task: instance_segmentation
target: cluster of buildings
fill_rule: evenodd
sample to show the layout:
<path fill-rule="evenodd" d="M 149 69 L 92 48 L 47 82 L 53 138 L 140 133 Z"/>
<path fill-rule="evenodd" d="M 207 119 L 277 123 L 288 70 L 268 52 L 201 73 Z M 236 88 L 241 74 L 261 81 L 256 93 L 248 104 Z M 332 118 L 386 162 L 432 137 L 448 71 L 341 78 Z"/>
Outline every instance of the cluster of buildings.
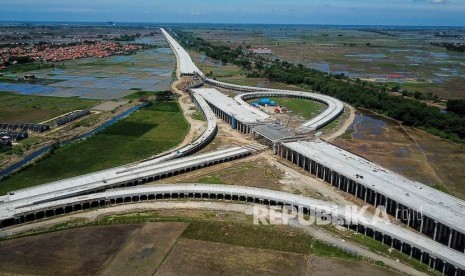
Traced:
<path fill-rule="evenodd" d="M 5 68 L 10 63 L 15 63 L 15 60 L 10 59 L 26 58 L 29 57 L 35 61 L 50 61 L 54 62 L 91 57 L 98 57 L 100 58 L 115 55 L 129 54 L 142 49 L 142 46 L 138 45 L 124 44 L 112 42 L 98 42 L 90 44 L 86 44 L 62 46 L 57 47 L 57 46 L 32 45 L 11 47 L 0 48 L 0 70 Z"/>

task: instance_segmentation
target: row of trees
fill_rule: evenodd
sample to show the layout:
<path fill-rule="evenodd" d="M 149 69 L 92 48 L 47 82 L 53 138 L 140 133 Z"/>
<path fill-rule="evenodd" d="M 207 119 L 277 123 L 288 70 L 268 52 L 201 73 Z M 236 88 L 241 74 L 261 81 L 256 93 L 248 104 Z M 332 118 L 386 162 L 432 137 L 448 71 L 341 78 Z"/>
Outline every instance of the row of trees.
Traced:
<path fill-rule="evenodd" d="M 230 47 L 222 45 L 215 45 L 199 37 L 195 37 L 190 33 L 179 31 L 177 33 L 179 39 L 185 47 L 199 52 L 203 52 L 207 56 L 214 59 L 219 60 L 225 64 L 228 63 L 234 63 L 242 67 L 251 69 L 251 62 L 247 59 L 240 59 L 243 53 L 243 48 L 240 46 L 232 50 Z"/>
<path fill-rule="evenodd" d="M 457 141 L 465 142 L 465 101 L 448 101 L 448 112 L 443 112 L 437 107 L 429 106 L 425 103 L 414 98 L 408 98 L 388 92 L 385 86 L 347 78 L 342 75 L 333 75 L 305 67 L 301 64 L 295 65 L 286 61 L 275 60 L 269 61 L 242 53 L 242 49 L 238 48 L 233 50 L 226 46 L 215 46 L 200 38 L 195 38 L 190 34 L 180 33 L 186 46 L 205 53 L 209 57 L 214 58 L 223 57 L 225 62 L 230 62 L 240 65 L 245 69 L 249 70 L 248 77 L 266 77 L 271 81 L 304 86 L 318 92 L 335 97 L 354 106 L 368 109 L 383 114 L 400 121 L 405 125 L 418 127 L 445 138 Z"/>
<path fill-rule="evenodd" d="M 312 89 L 321 93 L 332 96 L 357 107 L 360 107 L 384 114 L 390 117 L 403 122 L 403 124 L 421 128 L 440 136 L 454 140 L 461 140 L 465 141 L 465 118 L 463 115 L 465 108 L 465 101 L 461 100 L 450 100 L 448 106 L 448 113 L 441 112 L 439 108 L 427 105 L 426 103 L 413 99 L 408 99 L 404 97 L 381 91 L 370 85 L 367 85 L 363 82 L 354 82 L 342 76 L 335 76 L 315 70 L 306 68 L 300 64 L 296 66 L 287 62 L 274 61 L 270 66 L 263 70 L 261 75 L 273 81 L 299 85 L 303 84 Z"/>
<path fill-rule="evenodd" d="M 447 111 L 453 112 L 460 115 L 465 116 L 465 99 L 451 99 L 453 100 L 448 100 L 447 105 Z"/>

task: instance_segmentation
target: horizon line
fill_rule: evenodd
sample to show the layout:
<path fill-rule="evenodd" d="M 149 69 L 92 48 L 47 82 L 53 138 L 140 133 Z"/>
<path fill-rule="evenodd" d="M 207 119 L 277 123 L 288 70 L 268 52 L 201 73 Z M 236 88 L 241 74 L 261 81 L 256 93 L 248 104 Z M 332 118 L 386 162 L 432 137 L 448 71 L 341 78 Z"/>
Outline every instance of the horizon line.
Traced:
<path fill-rule="evenodd" d="M 324 24 L 320 23 L 249 23 L 227 22 L 218 23 L 200 22 L 155 22 L 121 21 L 113 21 L 109 20 L 105 21 L 69 21 L 37 20 L 0 20 L 0 24 L 5 23 L 66 23 L 76 23 L 99 24 L 143 24 L 180 24 L 209 25 L 256 25 L 287 26 L 346 26 L 351 27 L 355 26 L 362 27 L 429 27 L 431 28 L 440 27 L 463 28 L 465 25 L 432 25 L 410 24 L 401 24 L 397 25 L 389 24 L 332 24 L 328 23 Z"/>

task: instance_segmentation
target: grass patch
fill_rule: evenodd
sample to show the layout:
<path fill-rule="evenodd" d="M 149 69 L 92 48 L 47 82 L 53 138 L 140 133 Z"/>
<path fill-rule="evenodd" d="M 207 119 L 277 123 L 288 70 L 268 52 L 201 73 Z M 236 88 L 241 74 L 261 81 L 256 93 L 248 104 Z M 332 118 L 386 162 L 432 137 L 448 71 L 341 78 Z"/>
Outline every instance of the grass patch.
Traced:
<path fill-rule="evenodd" d="M 326 107 L 326 105 L 315 101 L 295 98 L 272 97 L 271 99 L 275 101 L 279 105 L 283 105 L 294 112 L 296 114 L 300 115 L 308 120 L 314 117 L 323 111 Z"/>
<path fill-rule="evenodd" d="M 276 101 L 277 105 L 281 105 L 285 106 L 289 110 L 295 113 L 294 114 L 302 116 L 306 121 L 314 117 L 323 111 L 326 107 L 326 105 L 315 101 L 295 98 L 277 97 L 270 97 L 270 99 Z M 246 101 L 251 104 L 253 102 L 258 101 L 258 99 L 253 99 Z"/>
<path fill-rule="evenodd" d="M 23 95 L 0 91 L 0 122 L 32 122 L 37 123 L 74 110 L 88 108 L 94 106 L 101 101 L 84 99 L 78 98 L 69 98 L 57 97 L 39 96 Z"/>
<path fill-rule="evenodd" d="M 127 99 L 133 100 L 136 99 L 145 98 L 147 97 L 154 96 L 160 92 L 161 91 L 147 91 L 141 90 L 137 88 L 130 89 L 130 90 L 135 91 L 137 91 L 122 98 Z"/>
<path fill-rule="evenodd" d="M 345 259 L 359 260 L 360 258 L 344 251 L 321 242 L 303 233 L 286 231 L 274 227 L 240 223 L 211 221 L 192 221 L 184 232 L 182 237 L 197 240 L 230 244 L 240 246 L 265 249 L 304 254 L 312 254 L 327 257 L 333 257 Z"/>
<path fill-rule="evenodd" d="M 205 119 L 200 111 L 197 111 L 193 113 L 191 117 L 195 120 L 204 121 L 205 121 Z"/>
<path fill-rule="evenodd" d="M 20 73 L 31 71 L 44 69 L 53 68 L 55 67 L 55 64 L 51 63 L 29 63 L 25 64 L 17 64 L 11 65 L 3 72 Z"/>
<path fill-rule="evenodd" d="M 340 118 L 344 115 L 341 114 L 338 118 L 332 121 L 321 129 L 322 131 L 326 131 L 330 132 L 336 130 L 340 124 L 342 119 Z"/>
<path fill-rule="evenodd" d="M 226 184 L 226 182 L 222 180 L 220 176 L 215 174 L 211 175 L 204 176 L 200 178 L 196 182 L 200 183 L 211 184 Z"/>
<path fill-rule="evenodd" d="M 70 144 L 60 148 L 47 158 L 14 175 L 0 183 L 0 194 L 4 194 L 9 191 L 29 187 L 48 182 L 93 172 L 125 164 L 146 158 L 172 148 L 182 141 L 188 130 L 188 126 L 177 103 L 173 101 L 156 103 L 151 106 L 141 109 L 129 117 L 111 126 L 95 136 L 78 143 Z"/>

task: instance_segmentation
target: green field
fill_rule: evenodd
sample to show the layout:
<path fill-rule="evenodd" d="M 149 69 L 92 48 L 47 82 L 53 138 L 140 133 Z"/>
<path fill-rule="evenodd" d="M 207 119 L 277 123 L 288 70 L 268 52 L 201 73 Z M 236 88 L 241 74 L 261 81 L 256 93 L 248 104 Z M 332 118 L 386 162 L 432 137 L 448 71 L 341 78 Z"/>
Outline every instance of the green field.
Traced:
<path fill-rule="evenodd" d="M 60 115 L 64 113 L 79 109 L 90 108 L 101 101 L 84 99 L 78 98 L 69 98 L 55 97 L 39 96 L 23 95 L 0 91 L 0 122 L 30 122 L 37 123 Z"/>
<path fill-rule="evenodd" d="M 301 115 L 304 119 L 308 120 L 314 117 L 323 111 L 327 106 L 323 104 L 315 101 L 295 98 L 275 97 L 271 97 L 270 99 L 276 101 L 277 105 L 281 105 L 285 106 L 289 110 L 295 113 L 293 114 Z M 246 102 L 251 103 L 259 100 L 257 98 L 252 100 L 249 100 Z"/>
<path fill-rule="evenodd" d="M 324 104 L 314 101 L 295 98 L 284 98 L 272 97 L 271 99 L 275 101 L 279 105 L 283 105 L 294 112 L 296 114 L 303 116 L 306 120 L 310 119 L 314 117 L 323 111 L 327 107 Z"/>
<path fill-rule="evenodd" d="M 8 67 L 5 71 L 5 72 L 18 73 L 22 73 L 37 70 L 50 68 L 54 68 L 56 64 L 52 63 L 46 63 L 32 62 L 34 63 L 19 64 L 15 64 L 8 66 Z"/>
<path fill-rule="evenodd" d="M 125 99 L 134 100 L 148 97 L 155 96 L 161 91 L 148 91 L 140 90 L 137 88 L 134 88 L 129 90 L 134 90 L 135 92 L 124 97 Z"/>
<path fill-rule="evenodd" d="M 159 153 L 174 147 L 182 141 L 188 130 L 188 126 L 179 107 L 177 102 L 161 102 L 140 110 L 129 117 L 108 128 L 95 136 L 78 143 L 74 143 L 60 148 L 48 157 L 5 180 L 0 183 L 0 194 L 4 194 L 9 191 L 28 187 L 52 181 L 88 173 L 136 161 Z"/>

